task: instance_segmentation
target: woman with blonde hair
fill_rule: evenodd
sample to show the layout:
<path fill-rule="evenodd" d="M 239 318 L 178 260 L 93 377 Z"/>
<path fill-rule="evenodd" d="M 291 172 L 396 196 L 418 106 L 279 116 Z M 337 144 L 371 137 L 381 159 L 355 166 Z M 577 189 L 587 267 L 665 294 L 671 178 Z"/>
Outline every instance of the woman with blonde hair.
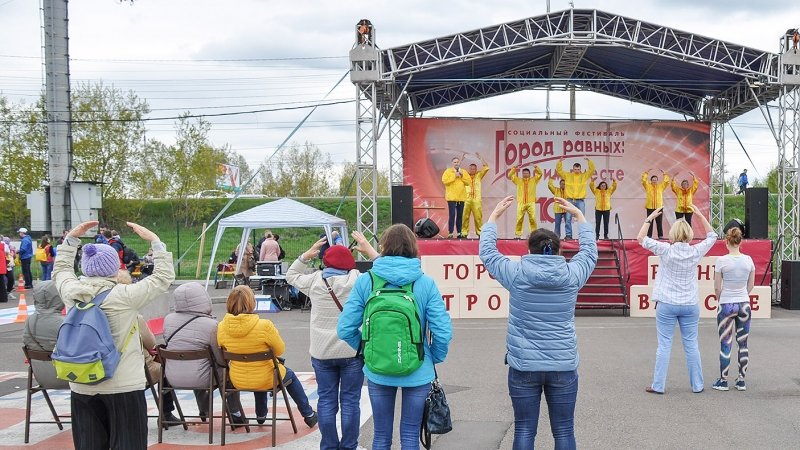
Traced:
<path fill-rule="evenodd" d="M 656 306 L 656 325 L 658 344 L 653 380 L 652 384 L 645 389 L 647 393 L 664 394 L 675 324 L 679 323 L 692 391 L 696 393 L 702 392 L 704 388 L 701 360 L 697 339 L 699 319 L 698 290 L 696 267 L 700 260 L 711 248 L 717 240 L 717 236 L 707 219 L 702 214 L 698 214 L 706 232 L 706 238 L 698 244 L 690 245 L 693 235 L 692 227 L 683 218 L 674 222 L 669 232 L 670 243 L 657 241 L 647 236 L 648 230 L 654 219 L 662 214 L 663 208 L 658 208 L 651 213 L 644 222 L 638 235 L 638 241 L 646 249 L 661 257 L 652 296 Z M 699 208 L 692 204 L 692 211 L 697 213 Z"/>
<path fill-rule="evenodd" d="M 751 257 L 740 252 L 740 246 L 742 239 L 742 231 L 738 228 L 731 228 L 726 232 L 725 241 L 729 254 L 717 259 L 715 266 L 715 293 L 719 302 L 717 319 L 720 342 L 720 377 L 711 387 L 716 390 L 725 391 L 729 390 L 727 381 L 733 342 L 733 333 L 735 325 L 738 348 L 739 375 L 735 384 L 736 389 L 742 391 L 746 390 L 745 376 L 749 360 L 749 354 L 747 342 L 750 327 L 751 311 L 749 295 L 754 286 L 755 268 Z"/>
<path fill-rule="evenodd" d="M 285 344 L 274 324 L 269 320 L 260 318 L 254 311 L 256 305 L 254 293 L 248 286 L 236 286 L 229 295 L 226 304 L 227 313 L 219 324 L 217 331 L 217 343 L 226 350 L 235 353 L 254 353 L 270 350 L 277 356 L 281 356 L 285 350 Z M 261 391 L 271 390 L 275 382 L 273 375 L 274 366 L 272 361 L 241 362 L 231 360 L 229 369 L 232 383 L 237 389 Z M 297 406 L 307 426 L 312 427 L 317 424 L 317 415 L 310 405 L 303 387 L 294 372 L 283 364 L 279 364 L 278 369 L 286 386 L 289 395 Z M 256 392 L 256 408 L 257 422 L 262 423 L 266 420 L 267 408 L 267 392 Z"/>

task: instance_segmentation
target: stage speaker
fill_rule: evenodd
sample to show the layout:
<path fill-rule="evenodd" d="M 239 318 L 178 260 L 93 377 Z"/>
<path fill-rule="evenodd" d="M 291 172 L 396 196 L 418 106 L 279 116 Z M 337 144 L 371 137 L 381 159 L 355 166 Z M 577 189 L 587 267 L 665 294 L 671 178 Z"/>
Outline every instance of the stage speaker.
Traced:
<path fill-rule="evenodd" d="M 414 225 L 413 214 L 413 188 L 409 185 L 393 185 L 391 188 L 391 213 L 392 223 L 396 224 L 400 223 L 405 225 L 412 229 Z"/>
<path fill-rule="evenodd" d="M 800 309 L 800 261 L 784 260 L 781 266 L 781 284 L 780 289 L 781 299 L 780 306 L 786 309 L 796 310 Z"/>
<path fill-rule="evenodd" d="M 736 218 L 734 218 L 727 223 L 723 229 L 723 234 L 727 233 L 729 229 L 734 228 L 738 228 L 742 233 L 744 236 L 745 230 L 745 225 L 740 219 Z"/>
<path fill-rule="evenodd" d="M 749 188 L 745 190 L 745 230 L 744 237 L 748 239 L 768 239 L 768 188 Z"/>
<path fill-rule="evenodd" d="M 429 218 L 425 217 L 418 220 L 414 226 L 413 229 L 417 236 L 423 238 L 432 238 L 438 235 L 440 230 L 434 221 Z"/>

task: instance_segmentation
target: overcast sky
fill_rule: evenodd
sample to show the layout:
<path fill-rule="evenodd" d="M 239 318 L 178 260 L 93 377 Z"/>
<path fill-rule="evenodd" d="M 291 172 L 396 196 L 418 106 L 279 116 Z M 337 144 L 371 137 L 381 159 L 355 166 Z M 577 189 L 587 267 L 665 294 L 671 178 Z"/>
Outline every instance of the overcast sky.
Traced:
<path fill-rule="evenodd" d="M 135 91 L 152 109 L 151 117 L 174 117 L 185 111 L 200 114 L 286 108 L 320 100 L 349 68 L 347 53 L 353 44 L 355 24 L 362 18 L 371 19 L 376 29 L 378 46 L 385 48 L 546 13 L 546 1 L 404 1 L 337 2 L 314 0 L 286 2 L 271 0 L 136 0 L 133 4 L 116 0 L 82 0 L 69 3 L 71 83 L 102 81 L 122 89 Z M 777 53 L 781 33 L 800 24 L 800 2 L 655 0 L 628 1 L 612 0 L 601 1 L 575 0 L 575 8 L 593 8 Z M 0 93 L 16 101 L 33 102 L 42 90 L 41 36 L 39 2 L 34 0 L 0 0 Z M 245 157 L 253 168 L 262 162 L 298 123 L 307 110 L 291 110 L 208 118 L 213 124 L 211 139 L 215 145 L 229 144 Z M 315 143 L 337 163 L 355 160 L 354 103 L 319 108 L 292 141 Z M 751 175 L 763 175 L 777 160 L 777 148 L 760 112 L 753 111 L 731 122 L 757 167 L 751 166 L 730 130 L 726 130 L 726 166 L 730 175 L 749 167 Z M 429 112 L 425 116 L 544 118 L 545 93 L 528 91 Z M 579 119 L 684 119 L 673 113 L 595 94 L 578 92 L 577 111 Z M 148 122 L 148 136 L 170 144 L 174 136 L 172 120 Z M 551 98 L 551 117 L 568 117 L 568 95 L 555 92 Z M 347 78 L 329 95 L 331 100 L 352 100 L 356 90 Z M 551 11 L 569 8 L 568 1 L 552 0 Z M 380 162 L 386 166 L 389 157 L 383 155 Z"/>

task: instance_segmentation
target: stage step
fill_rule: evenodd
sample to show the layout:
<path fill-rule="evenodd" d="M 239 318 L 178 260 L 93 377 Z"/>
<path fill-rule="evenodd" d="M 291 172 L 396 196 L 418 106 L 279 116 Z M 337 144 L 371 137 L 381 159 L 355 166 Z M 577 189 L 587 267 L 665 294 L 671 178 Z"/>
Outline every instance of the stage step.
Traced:
<path fill-rule="evenodd" d="M 618 284 L 608 284 L 592 283 L 588 283 L 584 285 L 584 288 L 602 288 L 606 289 L 611 288 L 620 288 L 622 287 Z"/>
<path fill-rule="evenodd" d="M 622 293 L 621 292 L 615 293 L 606 293 L 584 292 L 579 292 L 578 295 L 579 298 L 582 297 L 623 297 L 626 295 Z"/>
<path fill-rule="evenodd" d="M 594 309 L 592 308 L 601 309 L 599 308 L 608 309 L 622 309 L 627 310 L 629 305 L 622 303 L 588 302 L 576 302 L 576 309 Z"/>

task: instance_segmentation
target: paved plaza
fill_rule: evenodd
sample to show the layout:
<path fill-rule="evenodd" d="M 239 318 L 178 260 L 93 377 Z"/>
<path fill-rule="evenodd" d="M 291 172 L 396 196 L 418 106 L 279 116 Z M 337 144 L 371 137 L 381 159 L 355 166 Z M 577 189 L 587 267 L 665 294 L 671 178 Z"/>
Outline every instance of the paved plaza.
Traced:
<path fill-rule="evenodd" d="M 622 317 L 618 311 L 580 311 L 576 321 L 581 359 L 579 392 L 576 416 L 576 435 L 579 448 L 596 449 L 777 449 L 796 448 L 800 438 L 800 312 L 775 308 L 771 319 L 754 320 L 749 341 L 751 361 L 747 379 L 748 391 L 717 392 L 709 388 L 718 375 L 718 348 L 715 320 L 701 319 L 700 335 L 706 390 L 698 395 L 691 392 L 680 341 L 675 340 L 665 396 L 644 393 L 652 374 L 656 344 L 654 320 Z M 513 438 L 513 415 L 506 385 L 506 368 L 503 364 L 506 320 L 497 319 L 480 320 L 454 320 L 454 338 L 448 358 L 438 369 L 447 393 L 454 421 L 453 432 L 435 437 L 433 449 L 510 449 Z M 22 445 L 25 380 L 17 375 L 27 370 L 20 351 L 22 324 L 0 325 L 0 358 L 4 361 L 0 386 L 0 448 L 71 448 L 68 429 L 59 433 L 55 425 L 32 425 L 33 445 Z M 270 315 L 287 343 L 287 365 L 301 374 L 312 404 L 316 404 L 315 382 L 308 355 L 308 313 L 295 310 Z M 189 432 L 176 427 L 165 432 L 165 445 L 156 445 L 155 422 L 152 418 L 151 448 L 175 448 L 206 447 L 205 427 L 191 427 Z M 309 430 L 301 421 L 297 437 L 281 428 L 282 449 L 318 449 L 319 435 L 317 429 Z M 233 432 L 228 439 L 232 448 L 262 448 L 268 444 L 268 432 L 256 433 Z M 360 445 L 371 447 L 372 423 L 368 397 L 364 388 Z M 546 411 L 543 407 L 537 444 L 539 448 L 553 448 Z M 222 292 L 214 292 L 216 317 L 223 316 Z M 55 402 L 68 409 L 68 395 L 62 393 Z M 181 397 L 182 405 L 194 406 L 189 392 Z M 45 404 L 39 402 L 36 414 L 46 418 Z M 253 403 L 245 397 L 246 409 Z M 220 443 L 217 431 L 214 444 Z"/>

